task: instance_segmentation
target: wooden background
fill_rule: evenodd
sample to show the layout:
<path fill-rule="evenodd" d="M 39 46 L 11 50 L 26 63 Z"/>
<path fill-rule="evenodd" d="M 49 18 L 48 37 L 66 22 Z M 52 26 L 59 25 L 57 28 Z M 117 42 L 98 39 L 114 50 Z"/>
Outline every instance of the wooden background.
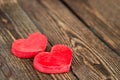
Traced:
<path fill-rule="evenodd" d="M 0 80 L 120 80 L 120 0 L 59 0 L 16 0 L 0 0 Z M 59 43 L 68 45 L 73 51 L 73 57 L 72 64 L 70 70 L 70 72 L 62 74 L 46 74 L 39 72 L 34 69 L 32 65 L 33 59 L 20 59 L 16 57 L 11 54 L 11 45 L 14 40 L 21 38 L 26 38 L 29 34 L 35 32 L 40 32 L 44 34 L 48 37 L 49 42 L 47 47 L 47 51 L 50 51 L 50 48 L 54 45 Z"/>

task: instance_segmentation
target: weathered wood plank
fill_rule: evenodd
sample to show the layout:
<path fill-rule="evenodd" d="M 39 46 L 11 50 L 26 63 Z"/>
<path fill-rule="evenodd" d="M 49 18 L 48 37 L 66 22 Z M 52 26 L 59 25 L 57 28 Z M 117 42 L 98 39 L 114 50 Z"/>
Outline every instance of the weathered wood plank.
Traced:
<path fill-rule="evenodd" d="M 92 31 L 101 39 L 102 39 L 103 42 L 108 45 L 108 47 L 112 49 L 119 55 L 120 55 L 120 25 L 119 27 L 120 23 L 120 1 L 118 0 L 114 1 L 114 0 L 105 1 L 107 0 L 73 0 L 75 1 L 71 0 L 63 0 L 63 3 L 68 5 L 65 6 L 69 6 L 70 10 L 71 8 L 74 14 L 75 13 L 78 18 L 84 22 L 87 26 Z"/>
<path fill-rule="evenodd" d="M 0 76 L 3 80 L 7 79 L 8 80 L 8 79 L 17 80 L 15 79 L 20 80 L 40 80 L 38 79 L 43 80 L 76 80 L 76 79 L 72 73 L 71 70 L 69 73 L 59 74 L 50 74 L 52 75 L 45 74 L 38 72 L 33 69 L 32 64 L 33 59 L 20 59 L 15 57 L 11 54 L 10 50 L 11 46 L 10 48 L 12 41 L 13 43 L 13 40 L 20 38 L 24 38 L 28 36 L 28 34 L 38 31 L 37 32 L 41 29 L 38 30 L 31 20 L 30 19 L 19 6 L 19 4 L 18 6 L 16 2 L 15 4 L 9 4 L 9 5 L 7 4 L 2 6 L 1 10 L 2 10 L 0 14 L 1 15 L 0 18 L 3 18 L 1 19 L 0 20 L 1 20 L 0 24 L 3 24 L 1 25 L 0 26 L 0 31 L 1 37 L 0 41 L 4 41 L 0 43 L 3 45 L 0 45 L 4 48 L 0 48 L 3 50 L 0 50 L 2 53 L 0 53 L 0 55 L 3 55 L 4 51 L 7 52 L 1 57 L 5 58 L 5 56 L 7 56 L 6 59 L 7 59 L 5 64 L 11 69 L 9 73 L 13 73 L 8 77 L 5 76 L 5 79 L 4 76 L 5 72 L 3 71 Z M 49 44 L 48 43 L 48 48 L 46 49 L 50 49 L 51 45 Z M 7 46 L 7 50 L 5 49 Z M 1 62 L 3 63 L 6 61 Z M 5 38 L 5 39 L 2 38 L 6 37 Z M 10 59 L 11 61 L 8 60 Z M 1 68 L 0 70 L 2 70 Z M 13 75 L 13 79 L 12 77 Z M 5 23 L 7 24 L 4 24 Z M 4 66 L 3 67 L 4 69 Z"/>
<path fill-rule="evenodd" d="M 120 78 L 120 57 L 118 56 L 110 49 L 103 43 L 90 31 L 86 28 L 84 24 L 79 21 L 64 5 L 57 0 L 51 0 L 53 1 L 47 0 L 30 0 L 32 1 L 26 0 L 19 0 L 19 2 L 21 6 L 26 12 L 36 25 L 38 25 L 48 37 L 52 45 L 60 43 L 66 44 L 72 48 L 74 53 L 73 55 L 73 59 L 72 66 L 73 71 L 78 78 L 82 80 L 105 80 L 109 79 L 114 80 L 119 80 Z"/>
<path fill-rule="evenodd" d="M 0 80 L 9 80 L 7 79 L 16 80 L 23 80 L 27 79 L 31 80 L 29 79 L 34 79 L 39 80 L 38 76 L 36 76 L 36 73 L 33 69 L 31 65 L 32 65 L 32 62 L 31 61 L 26 59 L 26 60 L 21 59 L 17 58 L 11 54 L 11 50 L 10 47 L 11 49 L 11 44 L 13 41 L 14 40 L 9 33 L 7 29 L 4 28 L 7 27 L 0 22 L 0 38 L 1 36 L 0 41 L 0 56 L 1 56 L 0 60 L 1 64 L 0 71 L 1 71 Z M 4 76 L 6 77 L 3 77 Z"/>

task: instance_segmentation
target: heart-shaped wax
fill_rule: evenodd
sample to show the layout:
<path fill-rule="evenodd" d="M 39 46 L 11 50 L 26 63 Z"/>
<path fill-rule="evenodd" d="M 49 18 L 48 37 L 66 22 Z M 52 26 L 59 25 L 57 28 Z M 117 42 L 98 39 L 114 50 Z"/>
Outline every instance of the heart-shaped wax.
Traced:
<path fill-rule="evenodd" d="M 61 73 L 68 72 L 71 64 L 72 58 L 72 52 L 70 48 L 64 45 L 62 45 L 58 44 L 58 45 L 53 46 L 51 52 L 42 52 L 38 54 L 35 56 L 33 64 L 36 70 L 37 70 L 44 73 Z"/>
<path fill-rule="evenodd" d="M 12 45 L 12 53 L 16 56 L 20 58 L 32 58 L 33 57 L 38 53 L 45 50 L 47 44 L 47 40 L 46 36 L 45 36 L 42 34 L 38 32 L 36 33 L 30 34 L 28 38 L 26 39 L 19 39 L 14 41 Z"/>

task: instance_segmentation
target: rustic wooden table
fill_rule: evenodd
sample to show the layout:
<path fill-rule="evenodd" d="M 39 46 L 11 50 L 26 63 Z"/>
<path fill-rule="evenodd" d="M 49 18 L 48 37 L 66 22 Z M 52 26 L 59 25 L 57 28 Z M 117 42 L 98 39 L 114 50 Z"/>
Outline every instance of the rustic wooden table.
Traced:
<path fill-rule="evenodd" d="M 120 80 L 120 0 L 60 0 L 62 1 L 56 0 L 4 0 L 0 0 L 0 80 Z M 73 57 L 72 64 L 70 70 L 70 72 L 62 74 L 46 74 L 39 72 L 34 69 L 32 65 L 33 59 L 20 59 L 16 57 L 11 54 L 11 45 L 14 40 L 21 38 L 26 38 L 29 34 L 35 32 L 40 32 L 44 34 L 48 37 L 49 42 L 47 48 L 48 52 L 50 50 L 51 46 L 52 46 L 59 43 L 68 45 L 73 51 Z"/>

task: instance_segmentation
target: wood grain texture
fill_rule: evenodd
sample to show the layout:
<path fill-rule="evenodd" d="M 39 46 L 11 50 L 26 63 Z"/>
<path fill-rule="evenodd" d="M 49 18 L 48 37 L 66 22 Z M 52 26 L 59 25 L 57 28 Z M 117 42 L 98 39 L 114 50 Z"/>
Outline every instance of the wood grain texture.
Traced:
<path fill-rule="evenodd" d="M 36 25 L 42 29 L 44 34 L 48 37 L 49 40 L 52 45 L 56 44 L 61 43 L 65 44 L 71 47 L 73 51 L 73 57 L 72 66 L 71 68 L 79 80 L 119 80 L 120 78 L 120 57 L 114 52 L 109 48 L 102 42 L 81 22 L 63 5 L 60 1 L 56 0 L 51 1 L 49 0 L 30 0 L 32 1 L 26 0 L 19 0 L 19 2 L 24 11 L 25 11 Z"/>
<path fill-rule="evenodd" d="M 61 2 L 57 0 L 51 0 L 53 1 L 47 0 L 18 0 L 19 4 L 19 6 L 16 0 L 0 0 L 0 1 L 4 1 L 0 7 L 0 80 L 119 80 L 120 78 L 120 57 L 112 50 L 101 41 L 91 30 L 86 27 L 88 26 L 84 24 L 84 22 L 79 20 L 66 6 L 66 5 Z M 11 45 L 14 40 L 20 38 L 25 38 L 31 33 L 35 32 L 39 32 L 39 31 L 43 33 L 48 37 L 49 43 L 47 49 L 48 52 L 52 46 L 59 43 L 68 45 L 73 51 L 73 59 L 71 69 L 69 73 L 61 74 L 49 74 L 51 75 L 41 73 L 34 70 L 33 66 L 32 68 L 32 63 L 33 59 L 20 59 L 12 55 L 10 49 L 11 49 Z M 106 25 L 112 25 L 111 23 L 109 24 L 104 23 L 105 25 L 105 29 L 100 32 L 96 32 L 103 37 L 103 35 L 99 33 L 101 33 L 105 34 L 105 30 L 106 30 L 108 34 L 108 30 L 113 31 L 118 30 L 118 25 L 117 27 L 113 25 L 115 30 L 113 30 L 113 27 L 107 27 L 106 29 Z M 115 47 L 105 39 L 104 40 L 110 45 L 118 52 L 118 50 L 119 46 Z M 120 37 L 116 38 L 120 34 L 116 33 L 114 34 L 116 34 L 115 38 L 117 41 Z M 119 17 L 117 12 L 116 9 L 119 10 L 118 8 L 115 8 L 117 19 Z M 97 26 L 103 25 L 102 20 Z M 107 22 L 112 21 L 112 17 L 106 20 L 109 21 Z M 108 37 L 107 36 L 108 40 L 114 39 L 114 38 Z M 116 2 L 114 2 L 116 3 L 112 6 L 120 4 Z M 107 18 L 105 14 L 105 12 L 103 17 Z M 98 12 L 101 16 L 103 13 Z M 84 2 L 88 2 L 88 0 L 84 0 Z M 99 6 L 96 10 L 100 10 Z M 113 36 L 113 32 L 109 35 Z M 98 30 L 93 28 L 93 30 L 97 31 Z M 110 4 L 111 0 L 107 3 Z M 101 1 L 100 4 L 104 4 Z M 89 7 L 90 7 L 90 5 L 86 3 Z M 118 24 L 118 22 L 115 23 Z"/>
<path fill-rule="evenodd" d="M 107 44 L 109 48 L 110 48 L 114 51 L 119 55 L 120 55 L 120 25 L 119 27 L 120 23 L 120 1 L 118 0 L 114 0 L 116 1 L 112 0 L 107 1 L 105 0 L 62 0 L 62 2 L 74 13 L 72 14 L 76 14 L 77 17 L 88 26 L 85 26 L 92 30 L 95 34 L 96 35 L 106 44 Z"/>
<path fill-rule="evenodd" d="M 22 80 L 28 79 L 31 80 L 29 79 L 34 79 L 39 80 L 38 76 L 36 76 L 36 74 L 31 65 L 33 63 L 29 60 L 25 59 L 25 60 L 17 58 L 11 54 L 11 44 L 15 39 L 8 30 L 7 28 L 6 30 L 6 25 L 2 25 L 4 24 L 0 21 L 0 37 L 1 35 L 0 42 L 0 57 L 1 55 L 0 61 L 1 63 L 0 72 L 2 72 L 0 76 L 0 79 L 3 80 L 9 80 L 7 79 L 15 80 L 21 80 L 20 77 L 22 77 Z M 3 16 L 1 17 L 0 18 L 0 19 L 4 17 Z M 13 26 L 8 26 L 11 27 L 13 28 Z M 0 14 L 1 16 L 1 12 Z"/>
<path fill-rule="evenodd" d="M 11 45 L 14 40 L 20 38 L 25 38 L 31 33 L 40 31 L 37 28 L 23 10 L 22 10 L 16 2 L 15 4 L 3 5 L 0 11 L 0 43 L 0 64 L 1 62 L 0 71 L 0 80 L 76 80 L 76 79 L 73 75 L 71 71 L 69 73 L 59 74 L 52 74 L 50 75 L 41 73 L 36 71 L 32 66 L 33 62 L 32 64 L 33 59 L 20 59 L 16 57 L 11 54 Z M 48 50 L 51 46 L 52 45 L 48 44 L 48 48 L 47 48 Z"/>
<path fill-rule="evenodd" d="M 16 10 L 17 9 L 22 14 L 18 15 L 17 12 L 15 15 L 14 13 L 14 18 L 17 18 L 17 16 L 21 17 L 23 19 L 24 17 L 26 21 L 29 21 L 25 23 L 23 23 L 23 20 L 20 20 L 19 18 L 15 20 L 14 22 L 10 16 L 8 17 L 7 13 L 6 12 L 7 17 L 4 18 L 4 16 L 2 12 L 0 14 L 2 15 L 1 18 L 4 19 L 8 20 L 8 23 L 3 25 L 2 21 L 0 24 L 2 25 L 0 27 L 1 38 L 0 40 L 3 41 L 0 46 L 1 46 L 0 50 L 1 54 L 0 54 L 4 60 L 2 60 L 2 66 L 0 70 L 2 70 L 2 71 L 2 75 L 1 74 L 0 77 L 1 79 L 2 80 L 9 80 L 7 79 L 12 80 L 38 80 L 42 79 L 51 80 L 53 79 L 49 77 L 51 76 L 44 75 L 46 74 L 36 73 L 36 72 L 32 66 L 33 62 L 32 64 L 33 59 L 29 60 L 31 59 L 21 59 L 17 58 L 11 54 L 11 44 L 13 41 L 14 40 L 18 38 L 22 38 L 27 36 L 30 33 L 38 31 L 39 30 L 35 29 L 34 24 L 32 24 L 28 17 L 25 17 L 25 15 L 21 10 L 19 7 L 14 4 L 15 6 L 14 10 Z M 1 78 L 2 77 L 4 76 L 2 76 L 3 75 L 5 75 L 5 77 L 4 78 Z M 30 30 L 27 28 L 31 27 Z M 10 9 L 13 9 L 11 6 Z M 19 19 L 19 23 L 17 20 Z M 9 9 L 8 10 L 10 13 Z M 13 15 L 11 15 L 12 16 L 13 18 Z M 11 14 L 13 14 L 12 12 Z M 30 24 L 27 24 L 28 23 Z M 27 27 L 28 26 L 30 27 Z M 43 78 L 40 78 L 41 77 Z"/>

